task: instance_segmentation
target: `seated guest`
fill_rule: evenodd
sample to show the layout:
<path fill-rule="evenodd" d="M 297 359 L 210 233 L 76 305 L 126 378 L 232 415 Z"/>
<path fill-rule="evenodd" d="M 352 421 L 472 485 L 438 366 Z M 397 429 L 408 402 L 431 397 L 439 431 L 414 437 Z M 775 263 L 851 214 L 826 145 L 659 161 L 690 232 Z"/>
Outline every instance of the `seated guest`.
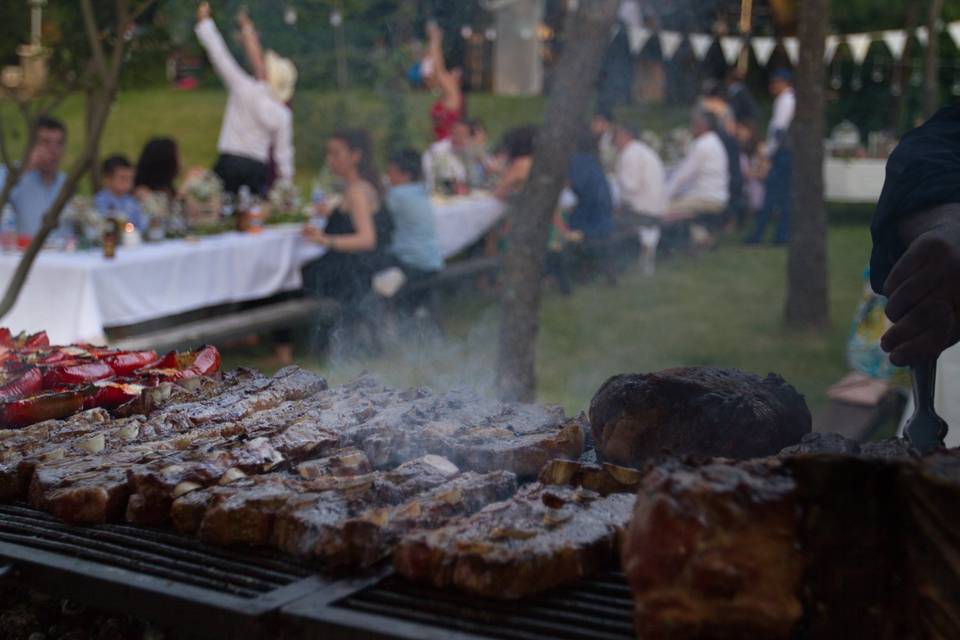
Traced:
<path fill-rule="evenodd" d="M 365 130 L 343 130 L 334 134 L 328 142 L 326 162 L 331 172 L 343 181 L 345 190 L 342 203 L 334 209 L 326 201 L 316 205 L 316 213 L 328 219 L 323 231 L 309 224 L 303 231 L 307 240 L 328 248 L 324 255 L 304 267 L 304 285 L 307 290 L 321 296 L 333 298 L 343 303 L 347 311 L 355 311 L 363 298 L 370 290 L 372 275 L 383 266 L 385 251 L 390 242 L 390 220 L 383 207 L 381 178 L 376 168 L 371 140 Z"/>
<path fill-rule="evenodd" d="M 26 169 L 9 195 L 9 201 L 15 213 L 17 233 L 26 236 L 34 236 L 39 232 L 43 217 L 58 195 L 65 181 L 65 175 L 59 169 L 64 154 L 66 135 L 66 129 L 59 120 L 42 116 L 36 123 L 36 140 L 30 152 Z M 5 182 L 7 177 L 5 173 L 0 173 L 0 189 Z"/>
<path fill-rule="evenodd" d="M 142 151 L 137 164 L 134 181 L 134 193 L 140 201 L 144 211 L 153 216 L 168 217 L 178 194 L 174 183 L 180 172 L 180 161 L 177 143 L 172 138 L 154 138 L 147 142 Z"/>
<path fill-rule="evenodd" d="M 692 115 L 691 126 L 694 139 L 686 157 L 668 180 L 667 191 L 669 202 L 665 221 L 670 222 L 691 219 L 702 214 L 722 214 L 727 206 L 729 195 L 729 171 L 727 150 L 717 133 L 713 130 L 707 112 L 697 108 Z"/>
<path fill-rule="evenodd" d="M 134 176 L 134 170 L 128 159 L 122 155 L 112 155 L 103 162 L 101 172 L 103 187 L 94 197 L 94 207 L 102 215 L 109 217 L 121 216 L 141 230 L 143 230 L 143 214 L 139 201 L 133 196 Z"/>
<path fill-rule="evenodd" d="M 506 200 L 518 194 L 523 189 L 532 167 L 534 144 L 536 128 L 530 125 L 525 125 L 509 131 L 504 137 L 503 150 L 505 157 L 505 166 L 498 183 L 494 190 L 494 195 L 501 200 Z"/>
<path fill-rule="evenodd" d="M 614 230 L 613 219 L 613 203 L 609 184 L 598 156 L 597 141 L 591 131 L 585 130 L 578 137 L 576 150 L 570 160 L 569 177 L 570 189 L 577 200 L 566 222 L 566 226 L 572 231 L 582 235 L 583 239 L 578 252 L 602 271 L 610 284 L 616 284 L 617 278 L 609 246 L 609 238 Z"/>
<path fill-rule="evenodd" d="M 626 224 L 638 228 L 644 272 L 649 276 L 654 273 L 656 251 L 661 238 L 661 225 L 667 206 L 665 170 L 660 158 L 654 150 L 638 139 L 637 132 L 627 125 L 619 124 L 614 129 L 614 143 L 618 151 L 618 157 L 615 174 L 622 204 L 622 217 Z"/>
<path fill-rule="evenodd" d="M 615 176 L 620 192 L 624 210 L 631 221 L 654 226 L 658 225 L 667 208 L 665 171 L 661 159 L 654 150 L 645 143 L 638 139 L 637 132 L 630 125 L 618 124 L 614 131 L 614 144 L 618 152 Z"/>
<path fill-rule="evenodd" d="M 428 190 L 433 191 L 449 183 L 466 184 L 469 178 L 469 171 L 471 136 L 471 129 L 470 124 L 464 121 L 458 121 L 451 126 L 449 136 L 431 144 L 424 156 L 422 161 L 423 173 Z"/>
<path fill-rule="evenodd" d="M 617 152 L 613 141 L 614 131 L 613 117 L 610 112 L 605 108 L 601 108 L 593 117 L 591 121 L 590 128 L 593 134 L 597 138 L 600 157 L 605 173 L 614 173 L 617 157 Z"/>
<path fill-rule="evenodd" d="M 393 240 L 388 251 L 389 256 L 404 272 L 408 280 L 428 275 L 444 268 L 437 235 L 435 214 L 428 194 L 422 181 L 420 155 L 411 148 L 391 154 L 387 173 L 391 186 L 386 195 L 386 204 L 394 224 Z"/>
<path fill-rule="evenodd" d="M 568 220 L 568 225 L 571 230 L 581 232 L 586 241 L 607 239 L 613 231 L 612 198 L 609 185 L 598 157 L 596 140 L 588 130 L 579 135 L 577 149 L 571 158 L 569 174 L 570 187 L 577 200 Z"/>
<path fill-rule="evenodd" d="M 485 124 L 482 120 L 477 118 L 467 121 L 470 131 L 470 138 L 466 153 L 468 181 L 471 187 L 478 188 L 486 187 L 490 183 L 490 178 L 498 172 L 498 164 L 488 151 L 488 136 Z"/>

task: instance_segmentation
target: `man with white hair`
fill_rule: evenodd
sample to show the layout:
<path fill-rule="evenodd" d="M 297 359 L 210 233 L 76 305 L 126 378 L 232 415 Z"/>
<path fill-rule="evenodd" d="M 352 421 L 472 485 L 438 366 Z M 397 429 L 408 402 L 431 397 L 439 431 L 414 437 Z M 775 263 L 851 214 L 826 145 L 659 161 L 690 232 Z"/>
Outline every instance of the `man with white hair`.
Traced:
<path fill-rule="evenodd" d="M 268 50 L 264 58 L 264 80 L 259 80 L 245 72 L 231 54 L 211 17 L 211 11 L 207 1 L 199 5 L 195 31 L 213 66 L 228 90 L 228 98 L 218 143 L 219 157 L 213 171 L 223 180 L 225 191 L 236 193 L 245 185 L 252 193 L 265 195 L 269 184 L 268 164 L 272 147 L 279 181 L 292 182 L 294 173 L 294 151 L 292 139 L 292 115 L 286 104 L 292 97 L 297 77 L 296 67 L 290 61 Z"/>
<path fill-rule="evenodd" d="M 667 223 L 691 219 L 704 214 L 720 215 L 726 208 L 729 198 L 729 163 L 727 150 L 715 130 L 713 115 L 697 107 L 691 116 L 691 129 L 694 139 L 687 155 L 668 180 L 667 190 L 669 201 L 666 217 Z"/>

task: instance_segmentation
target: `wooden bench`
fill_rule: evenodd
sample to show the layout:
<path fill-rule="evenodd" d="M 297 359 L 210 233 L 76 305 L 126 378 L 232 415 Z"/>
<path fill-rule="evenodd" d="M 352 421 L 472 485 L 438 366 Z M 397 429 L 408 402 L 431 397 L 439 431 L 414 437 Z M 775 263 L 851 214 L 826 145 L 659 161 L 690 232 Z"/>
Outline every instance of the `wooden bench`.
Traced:
<path fill-rule="evenodd" d="M 334 300 L 305 297 L 272 302 L 264 305 L 182 322 L 169 327 L 156 329 L 111 340 L 111 346 L 120 349 L 153 349 L 161 352 L 176 349 L 189 349 L 205 343 L 220 343 L 250 335 L 314 323 L 325 318 L 329 319 L 336 314 L 339 306 Z"/>

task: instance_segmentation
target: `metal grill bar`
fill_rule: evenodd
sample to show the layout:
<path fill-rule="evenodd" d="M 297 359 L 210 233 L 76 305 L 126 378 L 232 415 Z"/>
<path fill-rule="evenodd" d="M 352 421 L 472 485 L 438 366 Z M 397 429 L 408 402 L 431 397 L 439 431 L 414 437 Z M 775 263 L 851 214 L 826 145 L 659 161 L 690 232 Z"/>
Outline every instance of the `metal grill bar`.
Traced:
<path fill-rule="evenodd" d="M 290 583 L 308 574 L 291 564 L 285 572 L 253 566 L 246 563 L 217 557 L 203 549 L 190 549 L 184 548 L 190 540 L 171 536 L 177 544 L 169 544 L 152 536 L 145 536 L 142 529 L 105 526 L 81 528 L 65 525 L 53 519 L 37 518 L 34 512 L 20 508 L 18 516 L 8 509 L 0 510 L 0 539 L 11 543 L 27 545 L 94 561 L 205 588 L 228 592 L 245 597 L 253 597 Z"/>
<path fill-rule="evenodd" d="M 313 595 L 284 609 L 284 613 L 308 638 L 321 633 L 329 640 L 355 637 L 359 634 L 376 639 L 437 640 L 455 637 L 465 640 L 495 639 L 502 640 L 538 640 L 544 638 L 556 638 L 562 640 L 633 640 L 635 636 L 632 614 L 632 600 L 622 572 L 611 572 L 594 579 L 586 580 L 574 586 L 518 601 L 485 599 L 413 584 L 397 576 L 389 576 L 365 588 L 333 589 L 323 594 Z"/>
<path fill-rule="evenodd" d="M 471 598 L 459 594 L 416 586 L 394 577 L 343 600 L 334 605 L 363 612 L 431 624 L 491 637 L 513 640 L 529 640 L 545 636 L 575 640 L 594 638 L 605 640 L 633 639 L 632 606 L 626 585 L 592 582 L 578 588 L 516 602 Z M 619 597 L 614 600 L 597 596 L 613 592 Z"/>

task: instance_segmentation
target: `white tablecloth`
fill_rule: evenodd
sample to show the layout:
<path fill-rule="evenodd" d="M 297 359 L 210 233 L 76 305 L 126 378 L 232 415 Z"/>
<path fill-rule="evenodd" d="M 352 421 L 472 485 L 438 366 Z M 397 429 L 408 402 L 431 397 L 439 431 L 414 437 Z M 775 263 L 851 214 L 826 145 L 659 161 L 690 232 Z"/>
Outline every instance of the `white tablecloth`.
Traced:
<path fill-rule="evenodd" d="M 834 202 L 876 203 L 879 198 L 883 186 L 885 175 L 886 159 L 843 159 L 827 157 L 824 164 L 825 194 L 826 200 Z"/>
<path fill-rule="evenodd" d="M 433 204 L 437 222 L 437 230 L 441 251 L 445 259 L 454 256 L 484 236 L 495 224 L 505 212 L 504 204 L 488 193 L 482 192 L 468 196 L 447 197 L 434 197 Z"/>
<path fill-rule="evenodd" d="M 11 313 L 0 320 L 0 324 L 16 331 L 47 330 L 53 342 L 63 344 L 85 341 L 104 342 L 106 327 L 129 325 L 217 305 L 259 299 L 300 288 L 302 264 L 323 255 L 323 248 L 303 241 L 298 224 L 267 228 L 259 234 L 228 233 L 192 241 L 178 240 L 118 249 L 116 259 L 106 261 L 98 251 L 71 253 L 45 250 L 38 256 L 18 301 Z M 449 258 L 482 237 L 503 214 L 503 206 L 489 194 L 479 194 L 434 202 L 442 253 Z M 20 259 L 20 253 L 0 255 L 0 283 L 6 287 Z"/>

